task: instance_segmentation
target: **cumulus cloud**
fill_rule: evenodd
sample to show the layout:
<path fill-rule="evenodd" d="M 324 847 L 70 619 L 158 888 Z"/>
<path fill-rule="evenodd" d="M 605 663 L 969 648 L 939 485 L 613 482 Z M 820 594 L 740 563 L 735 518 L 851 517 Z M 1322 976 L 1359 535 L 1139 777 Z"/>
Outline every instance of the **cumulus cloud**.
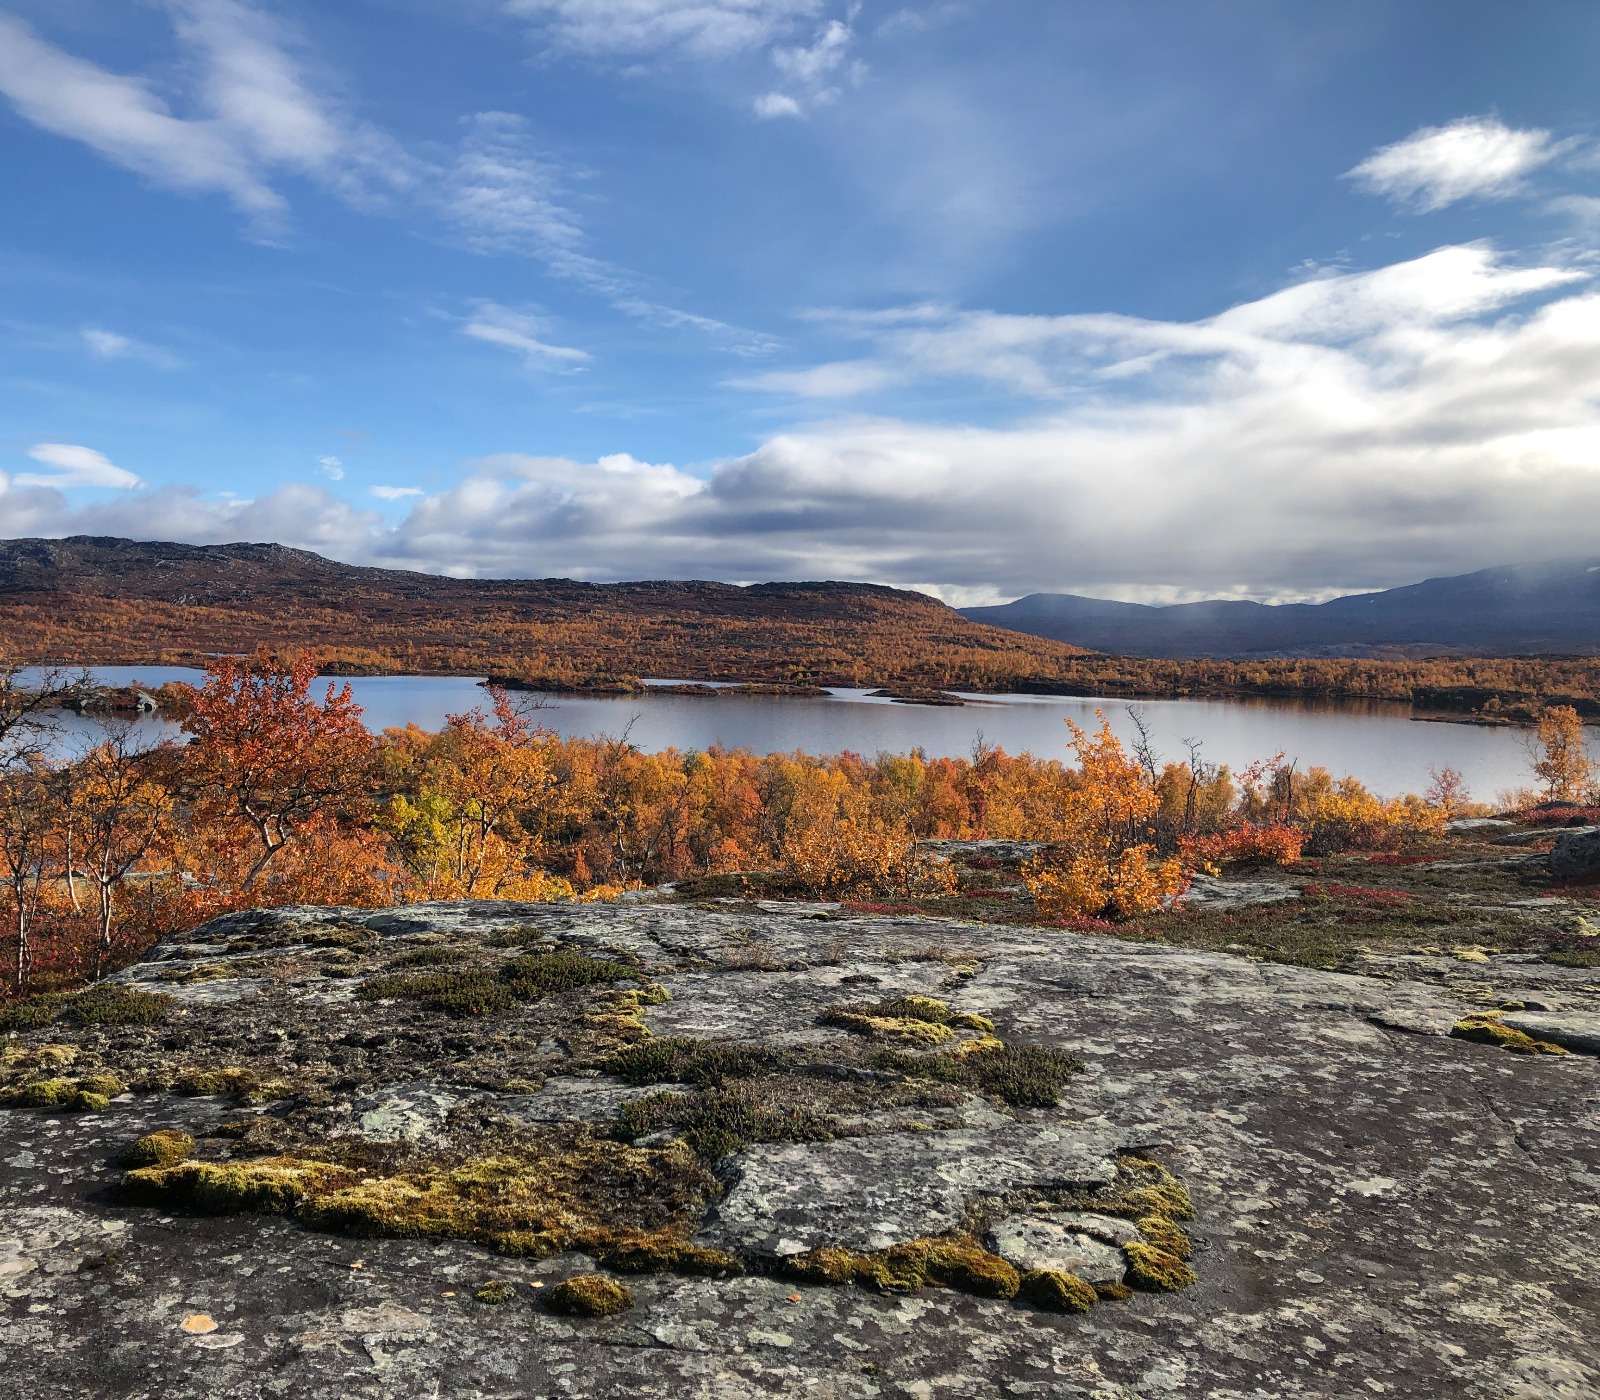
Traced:
<path fill-rule="evenodd" d="M 377 485 L 370 488 L 370 494 L 379 499 L 391 502 L 416 497 L 420 497 L 426 494 L 422 488 L 387 485 Z"/>
<path fill-rule="evenodd" d="M 1421 128 L 1403 140 L 1379 149 L 1345 175 L 1366 190 L 1422 212 L 1431 212 L 1465 199 L 1504 199 L 1519 191 L 1525 176 L 1556 158 L 1567 146 L 1542 129 L 1513 129 L 1495 117 L 1468 117 L 1441 126 Z"/>
<path fill-rule="evenodd" d="M 767 120 L 789 117 L 799 117 L 803 115 L 803 110 L 796 98 L 777 92 L 769 92 L 757 98 L 753 104 L 753 110 L 758 117 Z"/>
<path fill-rule="evenodd" d="M 541 338 L 544 325 L 540 317 L 486 301 L 479 303 L 476 313 L 463 327 L 463 333 L 471 338 L 517 354 L 530 369 L 574 368 L 593 358 L 581 349 L 553 344 Z"/>
<path fill-rule="evenodd" d="M 28 472 L 15 475 L 17 485 L 61 488 L 84 487 L 123 489 L 137 487 L 142 484 L 138 476 L 112 463 L 104 454 L 85 446 L 63 443 L 42 443 L 29 448 L 27 455 L 50 470 L 43 472 Z"/>
<path fill-rule="evenodd" d="M 326 455 L 318 458 L 318 463 L 324 474 L 334 481 L 340 481 L 344 479 L 345 469 L 342 459 L 335 455 Z"/>
<path fill-rule="evenodd" d="M 111 161 L 168 188 L 225 195 L 265 233 L 281 228 L 288 202 L 272 183 L 279 172 L 307 175 L 355 202 L 372 198 L 379 185 L 405 185 L 412 177 L 412 164 L 396 144 L 371 127 L 347 119 L 309 86 L 279 24 L 236 0 L 167 0 L 165 7 L 196 75 L 190 115 L 177 115 L 144 78 L 114 73 L 51 45 L 20 19 L 0 14 L 0 89 L 26 121 L 87 145 Z"/>
<path fill-rule="evenodd" d="M 886 372 L 918 383 L 999 374 L 1032 408 L 1009 424 L 916 423 L 882 415 L 844 417 L 797 427 L 703 473 L 620 455 L 587 462 L 510 453 L 468 463 L 455 485 L 417 499 L 392 523 L 305 486 L 258 502 L 217 504 L 180 492 L 136 492 L 71 510 L 57 493 L 19 487 L 0 496 L 0 526 L 6 534 L 93 531 L 157 538 L 276 538 L 351 560 L 487 576 L 850 578 L 935 587 L 955 598 L 1060 590 L 1156 597 L 1168 592 L 1295 598 L 1388 585 L 1505 562 L 1591 552 L 1600 506 L 1600 295 L 1581 270 L 1555 263 L 1521 265 L 1486 245 L 1467 245 L 1369 271 L 1315 277 L 1197 322 L 1170 322 L 1123 316 L 1016 317 L 922 305 L 831 320 L 844 333 L 869 341 Z"/>

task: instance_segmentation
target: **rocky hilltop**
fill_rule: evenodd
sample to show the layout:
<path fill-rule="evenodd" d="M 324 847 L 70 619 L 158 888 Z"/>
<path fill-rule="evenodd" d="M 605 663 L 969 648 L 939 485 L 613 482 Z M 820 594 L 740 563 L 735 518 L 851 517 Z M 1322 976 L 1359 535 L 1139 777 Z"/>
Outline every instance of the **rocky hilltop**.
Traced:
<path fill-rule="evenodd" d="M 1600 977 L 1590 956 L 1356 950 L 1340 972 L 1063 931 L 666 892 L 635 903 L 569 906 L 461 903 L 372 910 L 303 908 L 237 914 L 205 925 L 93 992 L 14 1005 L 0 1052 L 0 1376 L 25 1378 L 29 1397 L 1082 1397 L 1087 1400 L 1389 1396 L 1588 1400 L 1600 1393 Z M 1458 866 L 1474 919 L 1582 917 L 1560 892 L 1498 888 L 1490 877 L 1516 856 L 1489 848 L 1481 866 Z M 1195 897 L 1223 909 L 1298 898 L 1284 884 L 1208 882 Z"/>

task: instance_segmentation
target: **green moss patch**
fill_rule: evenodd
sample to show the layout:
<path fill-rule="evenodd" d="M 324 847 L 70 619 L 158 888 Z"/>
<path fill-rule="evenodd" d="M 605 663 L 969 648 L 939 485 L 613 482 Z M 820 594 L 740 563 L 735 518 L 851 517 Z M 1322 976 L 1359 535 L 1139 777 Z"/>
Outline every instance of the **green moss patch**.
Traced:
<path fill-rule="evenodd" d="M 955 1028 L 970 1029 L 985 1033 L 993 1032 L 993 1023 L 984 1017 L 954 1011 L 936 999 L 920 996 L 906 996 L 875 1003 L 851 1003 L 828 1008 L 818 1018 L 819 1024 L 835 1027 L 877 1039 L 892 1040 L 919 1047 L 931 1047 L 953 1039 Z"/>
<path fill-rule="evenodd" d="M 1452 1037 L 1496 1046 L 1514 1053 L 1564 1056 L 1570 1053 L 1565 1048 L 1550 1042 L 1537 1040 L 1523 1032 L 1502 1023 L 1494 1012 L 1470 1015 L 1457 1022 L 1450 1032 Z"/>
<path fill-rule="evenodd" d="M 925 1078 L 962 1086 L 1021 1107 L 1054 1107 L 1064 1085 L 1085 1067 L 1080 1059 L 1053 1048 L 1027 1045 L 1011 1046 L 991 1036 L 965 1043 L 953 1051 L 918 1056 L 888 1049 L 875 1054 L 871 1061 L 874 1068 L 912 1078 Z"/>
<path fill-rule="evenodd" d="M 409 999 L 426 1003 L 430 1009 L 461 1017 L 490 1015 L 508 1010 L 520 1002 L 535 1002 L 548 996 L 594 985 L 639 978 L 638 970 L 624 963 L 566 952 L 516 957 L 494 970 L 449 967 L 430 972 L 381 975 L 364 981 L 356 994 L 363 1000 Z"/>
<path fill-rule="evenodd" d="M 163 993 L 149 992 L 117 984 L 97 986 L 75 995 L 45 993 L 0 1006 L 0 1032 L 39 1029 L 60 1020 L 81 1026 L 149 1026 L 165 1023 L 174 1004 L 173 998 Z"/>
<path fill-rule="evenodd" d="M 832 1119 L 785 1096 L 764 1092 L 759 1083 L 735 1081 L 725 1088 L 709 1088 L 693 1094 L 659 1093 L 625 1104 L 619 1114 L 619 1130 L 630 1140 L 666 1130 L 682 1138 L 703 1160 L 714 1161 L 754 1141 L 828 1141 L 834 1136 Z"/>
<path fill-rule="evenodd" d="M 600 1317 L 617 1314 L 632 1308 L 635 1304 L 633 1292 L 620 1282 L 602 1275 L 578 1275 L 563 1281 L 544 1291 L 542 1298 L 547 1309 L 560 1314 L 588 1317 Z"/>
<path fill-rule="evenodd" d="M 117 1164 L 127 1169 L 172 1165 L 185 1159 L 193 1152 L 196 1142 L 192 1135 L 178 1130 L 161 1129 L 139 1138 L 122 1151 L 117 1158 Z"/>
<path fill-rule="evenodd" d="M 1068 1313 L 1085 1313 L 1096 1304 L 1100 1296 L 1095 1287 L 1077 1275 L 1057 1270 L 1030 1270 L 1021 1274 L 1019 1296 L 1043 1310 Z"/>
<path fill-rule="evenodd" d="M 620 1049 L 605 1058 L 598 1067 L 637 1086 L 659 1083 L 685 1083 L 703 1087 L 718 1087 L 731 1080 L 773 1073 L 790 1065 L 793 1056 L 776 1048 L 739 1042 L 678 1037 L 653 1037 Z"/>

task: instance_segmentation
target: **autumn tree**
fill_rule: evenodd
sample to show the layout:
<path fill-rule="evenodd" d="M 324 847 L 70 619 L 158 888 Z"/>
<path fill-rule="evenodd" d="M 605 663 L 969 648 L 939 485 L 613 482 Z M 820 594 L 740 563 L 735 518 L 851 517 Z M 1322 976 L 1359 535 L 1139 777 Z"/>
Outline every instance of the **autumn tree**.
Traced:
<path fill-rule="evenodd" d="M 171 779 L 175 748 L 167 743 L 150 749 L 137 744 L 128 725 L 111 729 L 105 738 L 65 771 L 73 793 L 67 820 L 75 840 L 67 849 L 68 860 L 78 860 L 95 894 L 94 975 L 102 976 L 115 949 L 114 931 L 118 890 L 167 833 L 174 807 Z"/>
<path fill-rule="evenodd" d="M 502 689 L 490 692 L 493 717 L 481 710 L 447 716 L 447 726 L 421 757 L 421 780 L 415 793 L 395 796 L 386 821 L 399 842 L 407 864 L 429 898 L 544 898 L 571 892 L 564 882 L 551 880 L 538 866 L 537 830 L 523 820 L 524 814 L 538 807 L 552 784 L 552 770 L 543 741 L 545 737 Z"/>
<path fill-rule="evenodd" d="M 1584 801 L 1595 780 L 1595 764 L 1588 754 L 1582 720 L 1575 708 L 1568 704 L 1546 708 L 1539 717 L 1534 737 L 1534 773 L 1545 785 L 1547 801 Z"/>
<path fill-rule="evenodd" d="M 4 895 L 9 933 L 13 948 L 12 983 L 18 994 L 25 990 L 31 978 L 35 946 L 35 929 L 45 890 L 47 876 L 59 828 L 49 765 L 37 757 L 0 767 L 0 888 Z"/>
<path fill-rule="evenodd" d="M 1152 910 L 1183 890 L 1184 878 L 1181 861 L 1157 857 L 1154 824 L 1161 802 L 1141 762 L 1128 756 L 1102 715 L 1100 727 L 1092 736 L 1069 719 L 1071 746 L 1079 764 L 1070 793 L 1067 833 L 1058 845 L 1026 872 L 1025 879 L 1042 913 L 1068 917 L 1127 916 Z"/>
<path fill-rule="evenodd" d="M 220 657 L 213 661 L 182 725 L 193 738 L 184 755 L 195 831 L 211 853 L 238 860 L 238 890 L 250 890 L 281 853 L 308 832 L 363 815 L 371 806 L 369 774 L 373 746 L 347 684 L 339 690 L 330 682 L 320 702 L 310 694 L 318 659 L 308 651 L 282 663 L 260 650 L 252 658 Z"/>

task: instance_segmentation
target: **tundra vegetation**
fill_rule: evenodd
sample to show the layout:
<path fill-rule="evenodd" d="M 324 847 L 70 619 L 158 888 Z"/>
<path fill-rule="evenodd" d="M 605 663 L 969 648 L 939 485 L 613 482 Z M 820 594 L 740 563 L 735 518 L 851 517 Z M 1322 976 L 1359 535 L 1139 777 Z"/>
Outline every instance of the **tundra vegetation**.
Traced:
<path fill-rule="evenodd" d="M 1381 800 L 1355 779 L 1271 759 L 1238 772 L 1206 763 L 1195 745 L 1184 762 L 1159 762 L 1144 741 L 1128 753 L 1104 721 L 1094 733 L 1070 726 L 1071 762 L 979 746 L 968 759 L 930 759 L 918 754 L 759 755 L 743 750 L 645 753 L 624 738 L 567 739 L 541 727 L 503 688 L 435 733 L 413 727 L 369 735 L 347 687 L 312 693 L 319 656 L 215 658 L 202 685 L 181 697 L 186 743 L 140 746 L 134 728 L 112 724 L 104 741 L 76 756 L 50 757 L 41 704 L 71 691 L 70 677 L 24 687 L 15 671 L 0 678 L 0 897 L 7 995 L 56 995 L 129 962 L 164 934 L 240 908 L 311 904 L 375 907 L 438 899 L 594 900 L 644 886 L 854 901 L 862 909 L 893 904 L 946 914 L 974 897 L 1017 917 L 1148 935 L 1195 875 L 1243 865 L 1277 865 L 1306 873 L 1328 858 L 1408 859 L 1438 839 L 1448 818 L 1479 810 L 1448 769 L 1425 795 Z M 1534 770 L 1542 787 L 1519 800 L 1582 808 L 1600 799 L 1576 709 L 1553 706 L 1538 721 Z M 969 889 L 971 870 L 939 853 L 939 841 L 1032 842 L 1011 889 Z M 422 996 L 515 1000 L 527 990 L 515 981 L 468 987 L 445 969 L 409 971 Z"/>

